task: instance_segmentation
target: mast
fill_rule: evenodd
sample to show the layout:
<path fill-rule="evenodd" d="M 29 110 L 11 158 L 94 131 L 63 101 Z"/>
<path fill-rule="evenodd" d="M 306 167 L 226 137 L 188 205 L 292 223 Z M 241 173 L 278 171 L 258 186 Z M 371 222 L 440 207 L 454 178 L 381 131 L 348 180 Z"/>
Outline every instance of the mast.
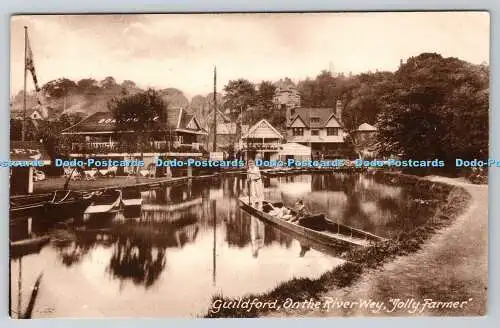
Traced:
<path fill-rule="evenodd" d="M 214 131 L 213 148 L 213 152 L 216 152 L 216 146 L 217 140 L 216 142 L 217 136 L 217 108 L 216 89 L 216 66 L 214 66 L 214 87 L 213 94 L 214 112 L 213 131 Z"/>
<path fill-rule="evenodd" d="M 23 98 L 23 110 L 22 131 L 22 141 L 25 141 L 25 132 L 26 128 L 25 124 L 26 116 L 26 90 L 27 70 L 26 64 L 27 60 L 27 26 L 24 26 L 24 77 Z"/>

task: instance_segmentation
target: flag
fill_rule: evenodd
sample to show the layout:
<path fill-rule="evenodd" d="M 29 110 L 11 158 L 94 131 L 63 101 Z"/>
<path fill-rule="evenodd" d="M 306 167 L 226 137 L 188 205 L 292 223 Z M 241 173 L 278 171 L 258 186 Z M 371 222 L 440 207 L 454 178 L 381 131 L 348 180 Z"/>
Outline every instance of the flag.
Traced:
<path fill-rule="evenodd" d="M 39 105 L 42 105 L 39 92 L 41 91 L 40 87 L 39 87 L 34 64 L 34 59 L 32 50 L 30 44 L 28 35 L 26 33 L 26 58 L 25 69 L 30 71 L 30 72 L 32 76 L 35 87 L 35 88 L 37 95 L 37 101 Z"/>

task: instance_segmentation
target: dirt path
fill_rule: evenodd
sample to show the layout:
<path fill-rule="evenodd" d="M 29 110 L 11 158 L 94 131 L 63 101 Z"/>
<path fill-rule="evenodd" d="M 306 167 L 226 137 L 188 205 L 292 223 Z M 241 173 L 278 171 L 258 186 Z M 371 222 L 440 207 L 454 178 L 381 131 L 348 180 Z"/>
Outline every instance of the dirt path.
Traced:
<path fill-rule="evenodd" d="M 349 308 L 321 310 L 289 310 L 285 312 L 271 313 L 270 316 L 372 316 L 449 315 L 453 316 L 476 315 L 486 315 L 488 276 L 488 185 L 472 185 L 459 180 L 439 177 L 428 177 L 434 181 L 439 181 L 462 186 L 471 194 L 472 200 L 470 208 L 450 226 L 442 230 L 428 240 L 418 252 L 408 256 L 403 256 L 387 264 L 380 270 L 364 273 L 362 279 L 352 286 L 326 293 L 324 300 L 342 301 L 358 302 L 365 300 L 383 302 L 382 311 L 373 311 L 356 304 Z M 431 309 L 432 303 L 423 304 L 425 299 L 447 302 L 452 301 L 468 301 L 462 304 L 463 308 Z M 407 307 L 388 313 L 395 307 L 392 299 L 399 299 Z M 415 313 L 411 313 L 412 305 L 418 309 Z"/>

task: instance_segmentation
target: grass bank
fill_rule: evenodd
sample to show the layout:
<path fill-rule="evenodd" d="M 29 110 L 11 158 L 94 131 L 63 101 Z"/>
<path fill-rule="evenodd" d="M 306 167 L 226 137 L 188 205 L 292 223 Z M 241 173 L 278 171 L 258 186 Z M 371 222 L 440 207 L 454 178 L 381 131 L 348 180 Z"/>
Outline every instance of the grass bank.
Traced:
<path fill-rule="evenodd" d="M 284 282 L 268 293 L 255 295 L 245 295 L 244 299 L 258 299 L 261 303 L 277 301 L 282 304 L 288 298 L 298 301 L 308 301 L 312 299 L 318 299 L 325 292 L 353 285 L 365 272 L 378 268 L 400 256 L 408 255 L 417 251 L 437 231 L 451 224 L 469 205 L 471 201 L 471 196 L 464 188 L 413 176 L 376 171 L 371 173 L 376 180 L 387 183 L 411 187 L 416 193 L 437 201 L 437 206 L 434 214 L 425 223 L 410 231 L 403 232 L 394 238 L 390 240 L 369 248 L 349 251 L 346 255 L 347 262 L 334 268 L 317 279 L 299 278 Z M 211 318 L 229 317 L 233 318 L 244 317 L 257 317 L 265 315 L 272 310 L 268 307 L 258 309 L 254 307 L 249 309 L 234 307 L 229 308 L 222 308 L 216 313 L 210 310 L 204 317 Z M 237 301 L 220 295 L 213 298 L 213 301 L 220 300 L 224 302 Z"/>

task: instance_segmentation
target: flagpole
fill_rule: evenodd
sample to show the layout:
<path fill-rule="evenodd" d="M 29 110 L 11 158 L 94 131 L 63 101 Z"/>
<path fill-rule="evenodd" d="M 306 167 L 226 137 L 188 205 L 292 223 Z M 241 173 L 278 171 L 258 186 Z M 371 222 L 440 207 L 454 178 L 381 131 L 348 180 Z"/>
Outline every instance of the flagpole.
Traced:
<path fill-rule="evenodd" d="M 22 141 L 25 141 L 25 130 L 26 110 L 26 90 L 27 70 L 26 64 L 27 58 L 27 26 L 24 26 L 24 42 L 25 40 L 24 47 L 24 78 L 23 107 L 23 111 L 22 132 Z"/>
<path fill-rule="evenodd" d="M 214 91 L 213 95 L 214 111 L 214 119 L 213 123 L 214 127 L 213 129 L 214 131 L 213 148 L 213 152 L 216 152 L 216 146 L 217 140 L 216 142 L 217 136 L 216 138 L 217 132 L 217 108 L 216 89 L 216 66 L 214 66 Z"/>

